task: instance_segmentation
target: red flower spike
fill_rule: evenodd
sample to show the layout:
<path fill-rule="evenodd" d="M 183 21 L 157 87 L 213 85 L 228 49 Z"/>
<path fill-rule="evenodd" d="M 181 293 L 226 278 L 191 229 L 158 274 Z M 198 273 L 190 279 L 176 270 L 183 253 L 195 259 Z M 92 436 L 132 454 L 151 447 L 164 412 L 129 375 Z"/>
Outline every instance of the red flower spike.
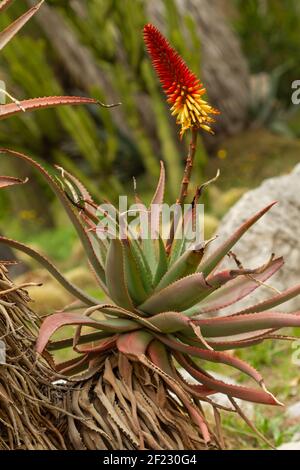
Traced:
<path fill-rule="evenodd" d="M 215 121 L 210 115 L 220 113 L 201 98 L 206 91 L 202 84 L 193 72 L 191 72 L 186 64 L 176 50 L 172 48 L 167 40 L 153 24 L 147 24 L 144 28 L 144 39 L 146 46 L 154 67 L 161 82 L 164 90 L 168 98 L 167 101 L 172 105 L 171 109 L 172 115 L 177 117 L 176 122 L 181 125 L 181 137 L 188 128 L 201 128 L 209 132 L 213 133 L 210 124 Z"/>

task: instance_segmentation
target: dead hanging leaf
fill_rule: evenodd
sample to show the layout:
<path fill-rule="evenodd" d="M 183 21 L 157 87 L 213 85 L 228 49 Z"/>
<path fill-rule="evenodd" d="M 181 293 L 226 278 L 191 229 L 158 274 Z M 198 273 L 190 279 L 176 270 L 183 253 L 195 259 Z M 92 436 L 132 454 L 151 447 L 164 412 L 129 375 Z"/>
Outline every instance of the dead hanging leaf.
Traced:
<path fill-rule="evenodd" d="M 137 362 L 133 361 L 119 353 L 117 357 L 114 353 L 105 355 L 97 373 L 86 381 L 76 383 L 76 390 L 69 391 L 67 401 L 67 411 L 80 419 L 69 421 L 69 426 L 67 432 L 74 449 L 82 449 L 83 444 L 87 450 L 134 450 L 139 449 L 170 450 L 174 449 L 185 450 L 203 450 L 207 448 L 198 427 L 191 419 L 180 400 L 175 400 L 163 378 L 154 371 Z M 163 390 L 164 395 L 163 408 L 159 406 L 157 399 L 157 389 Z M 219 448 L 218 442 L 211 442 L 210 448 Z M 124 378 L 123 373 L 127 378 L 127 384 Z"/>
<path fill-rule="evenodd" d="M 6 363 L 0 365 L 0 450 L 66 450 L 66 445 L 64 441 L 63 429 L 67 426 L 67 419 L 63 405 L 63 397 L 60 393 L 59 386 L 52 383 L 59 378 L 45 360 L 37 360 L 34 349 L 34 343 L 40 324 L 40 320 L 28 307 L 28 296 L 22 288 L 17 288 L 7 276 L 5 268 L 0 263 L 0 294 L 6 292 L 5 297 L 7 302 L 0 307 L 0 338 L 6 342 Z M 41 430 L 48 430 L 42 433 Z"/>
<path fill-rule="evenodd" d="M 0 176 L 0 189 L 20 184 L 25 184 L 28 180 L 28 178 L 27 178 L 23 180 L 18 178 L 7 176 Z"/>

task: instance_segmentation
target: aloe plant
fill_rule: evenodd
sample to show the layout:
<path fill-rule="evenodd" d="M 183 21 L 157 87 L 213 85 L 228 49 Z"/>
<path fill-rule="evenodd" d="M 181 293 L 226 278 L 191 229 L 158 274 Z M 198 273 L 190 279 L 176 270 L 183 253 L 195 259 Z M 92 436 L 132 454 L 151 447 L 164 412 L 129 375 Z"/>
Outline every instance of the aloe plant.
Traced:
<path fill-rule="evenodd" d="M 190 210 L 176 222 L 172 221 L 168 238 L 164 240 L 161 236 L 145 239 L 128 230 L 125 236 L 103 238 L 98 236 L 103 227 L 103 217 L 108 215 L 93 200 L 81 182 L 68 171 L 57 167 L 56 180 L 39 164 L 23 153 L 1 148 L 0 153 L 21 160 L 37 170 L 45 179 L 61 202 L 77 232 L 100 289 L 110 299 L 103 303 L 67 280 L 51 262 L 33 249 L 17 241 L 0 236 L 0 242 L 27 253 L 45 266 L 49 271 L 77 300 L 73 305 L 46 318 L 42 325 L 36 347 L 38 352 L 49 359 L 49 352 L 72 346 L 78 357 L 55 365 L 59 372 L 80 384 L 69 405 L 70 410 L 82 418 L 89 412 L 91 420 L 87 423 L 76 423 L 70 418 L 70 438 L 75 448 L 114 448 L 118 445 L 128 448 L 169 448 L 173 446 L 199 448 L 213 442 L 221 447 L 221 441 L 209 428 L 200 402 L 208 402 L 214 407 L 217 426 L 219 422 L 218 406 L 209 397 L 218 391 L 227 395 L 236 411 L 252 426 L 236 403 L 236 398 L 268 405 L 281 405 L 267 388 L 261 374 L 250 365 L 227 351 L 254 346 L 266 340 L 290 338 L 277 334 L 280 328 L 300 325 L 300 312 L 280 313 L 275 308 L 300 293 L 300 284 L 248 308 L 216 318 L 215 313 L 226 307 L 234 307 L 235 303 L 249 295 L 282 267 L 283 259 L 272 255 L 266 264 L 255 269 L 245 269 L 238 262 L 237 269 L 219 270 L 219 265 L 249 228 L 271 209 L 274 202 L 261 209 L 240 225 L 224 243 L 207 253 L 207 241 L 192 247 L 187 237 L 177 238 L 175 233 L 185 224 L 193 225 L 195 206 L 206 184 L 198 188 Z M 201 84 L 166 40 L 151 24 L 145 27 L 145 39 L 149 52 L 182 132 L 191 132 L 192 138 L 183 179 L 176 205 L 182 206 L 188 195 L 188 187 L 194 159 L 199 128 L 212 132 L 213 120 L 210 114 L 218 114 L 203 98 L 204 90 Z M 255 382 L 256 386 L 233 385 L 216 379 L 206 370 L 210 363 L 224 364 L 243 373 Z M 145 209 L 148 220 L 153 220 L 159 232 L 161 220 L 153 210 L 164 203 L 165 171 L 162 162 L 160 176 L 150 207 Z M 67 325 L 77 325 L 75 336 L 54 342 L 51 337 L 60 328 Z M 115 223 L 118 235 L 122 233 L 122 214 L 116 209 L 117 217 Z M 192 384 L 185 379 L 178 365 L 189 373 L 198 382 Z M 62 104 L 55 99 L 47 98 L 46 104 Z M 0 184 L 22 183 L 4 178 Z M 142 202 L 136 193 L 136 202 Z M 89 326 L 88 332 L 82 330 Z"/>

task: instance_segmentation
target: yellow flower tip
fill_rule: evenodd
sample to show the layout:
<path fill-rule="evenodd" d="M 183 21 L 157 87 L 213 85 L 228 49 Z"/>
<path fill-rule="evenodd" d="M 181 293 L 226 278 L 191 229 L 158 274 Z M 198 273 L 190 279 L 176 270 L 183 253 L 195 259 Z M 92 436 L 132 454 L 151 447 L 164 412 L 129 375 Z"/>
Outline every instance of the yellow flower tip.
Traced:
<path fill-rule="evenodd" d="M 217 153 L 218 158 L 221 159 L 225 159 L 227 156 L 227 150 L 225 149 L 219 149 Z"/>
<path fill-rule="evenodd" d="M 205 124 L 201 125 L 200 127 L 208 132 L 213 135 L 216 133 L 211 129 L 211 127 Z"/>
<path fill-rule="evenodd" d="M 176 120 L 177 124 L 181 125 L 181 130 L 180 134 L 181 138 L 188 129 L 195 128 L 202 129 L 214 135 L 214 133 L 211 127 L 211 123 L 216 122 L 212 116 L 213 115 L 219 114 L 219 111 L 215 109 L 206 102 L 198 97 L 195 98 L 195 93 L 192 97 L 189 93 L 185 93 L 184 96 L 180 96 L 180 99 L 176 101 L 171 109 L 172 115 L 176 116 Z"/>

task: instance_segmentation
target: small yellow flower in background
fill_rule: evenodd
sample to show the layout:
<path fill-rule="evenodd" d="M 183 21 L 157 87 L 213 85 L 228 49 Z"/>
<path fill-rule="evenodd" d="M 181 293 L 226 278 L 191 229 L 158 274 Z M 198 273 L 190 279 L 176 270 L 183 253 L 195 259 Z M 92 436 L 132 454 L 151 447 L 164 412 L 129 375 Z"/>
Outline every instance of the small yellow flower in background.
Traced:
<path fill-rule="evenodd" d="M 33 210 L 23 210 L 19 212 L 19 215 L 22 220 L 35 220 L 37 216 L 36 212 Z"/>
<path fill-rule="evenodd" d="M 181 125 L 181 129 L 180 136 L 182 137 L 185 131 L 190 128 L 201 128 L 213 134 L 211 124 L 216 121 L 211 115 L 219 114 L 219 111 L 215 109 L 211 106 L 202 98 L 206 91 L 202 84 L 193 72 L 191 72 L 186 64 L 176 50 L 172 48 L 166 39 L 153 24 L 147 24 L 144 28 L 144 39 L 154 67 L 162 84 L 162 86 L 168 98 L 168 102 L 172 105 L 171 109 L 172 115 L 176 116 L 176 123 Z"/>
<path fill-rule="evenodd" d="M 217 157 L 220 159 L 224 159 L 227 158 L 228 154 L 227 150 L 225 149 L 219 149 L 217 153 Z"/>

